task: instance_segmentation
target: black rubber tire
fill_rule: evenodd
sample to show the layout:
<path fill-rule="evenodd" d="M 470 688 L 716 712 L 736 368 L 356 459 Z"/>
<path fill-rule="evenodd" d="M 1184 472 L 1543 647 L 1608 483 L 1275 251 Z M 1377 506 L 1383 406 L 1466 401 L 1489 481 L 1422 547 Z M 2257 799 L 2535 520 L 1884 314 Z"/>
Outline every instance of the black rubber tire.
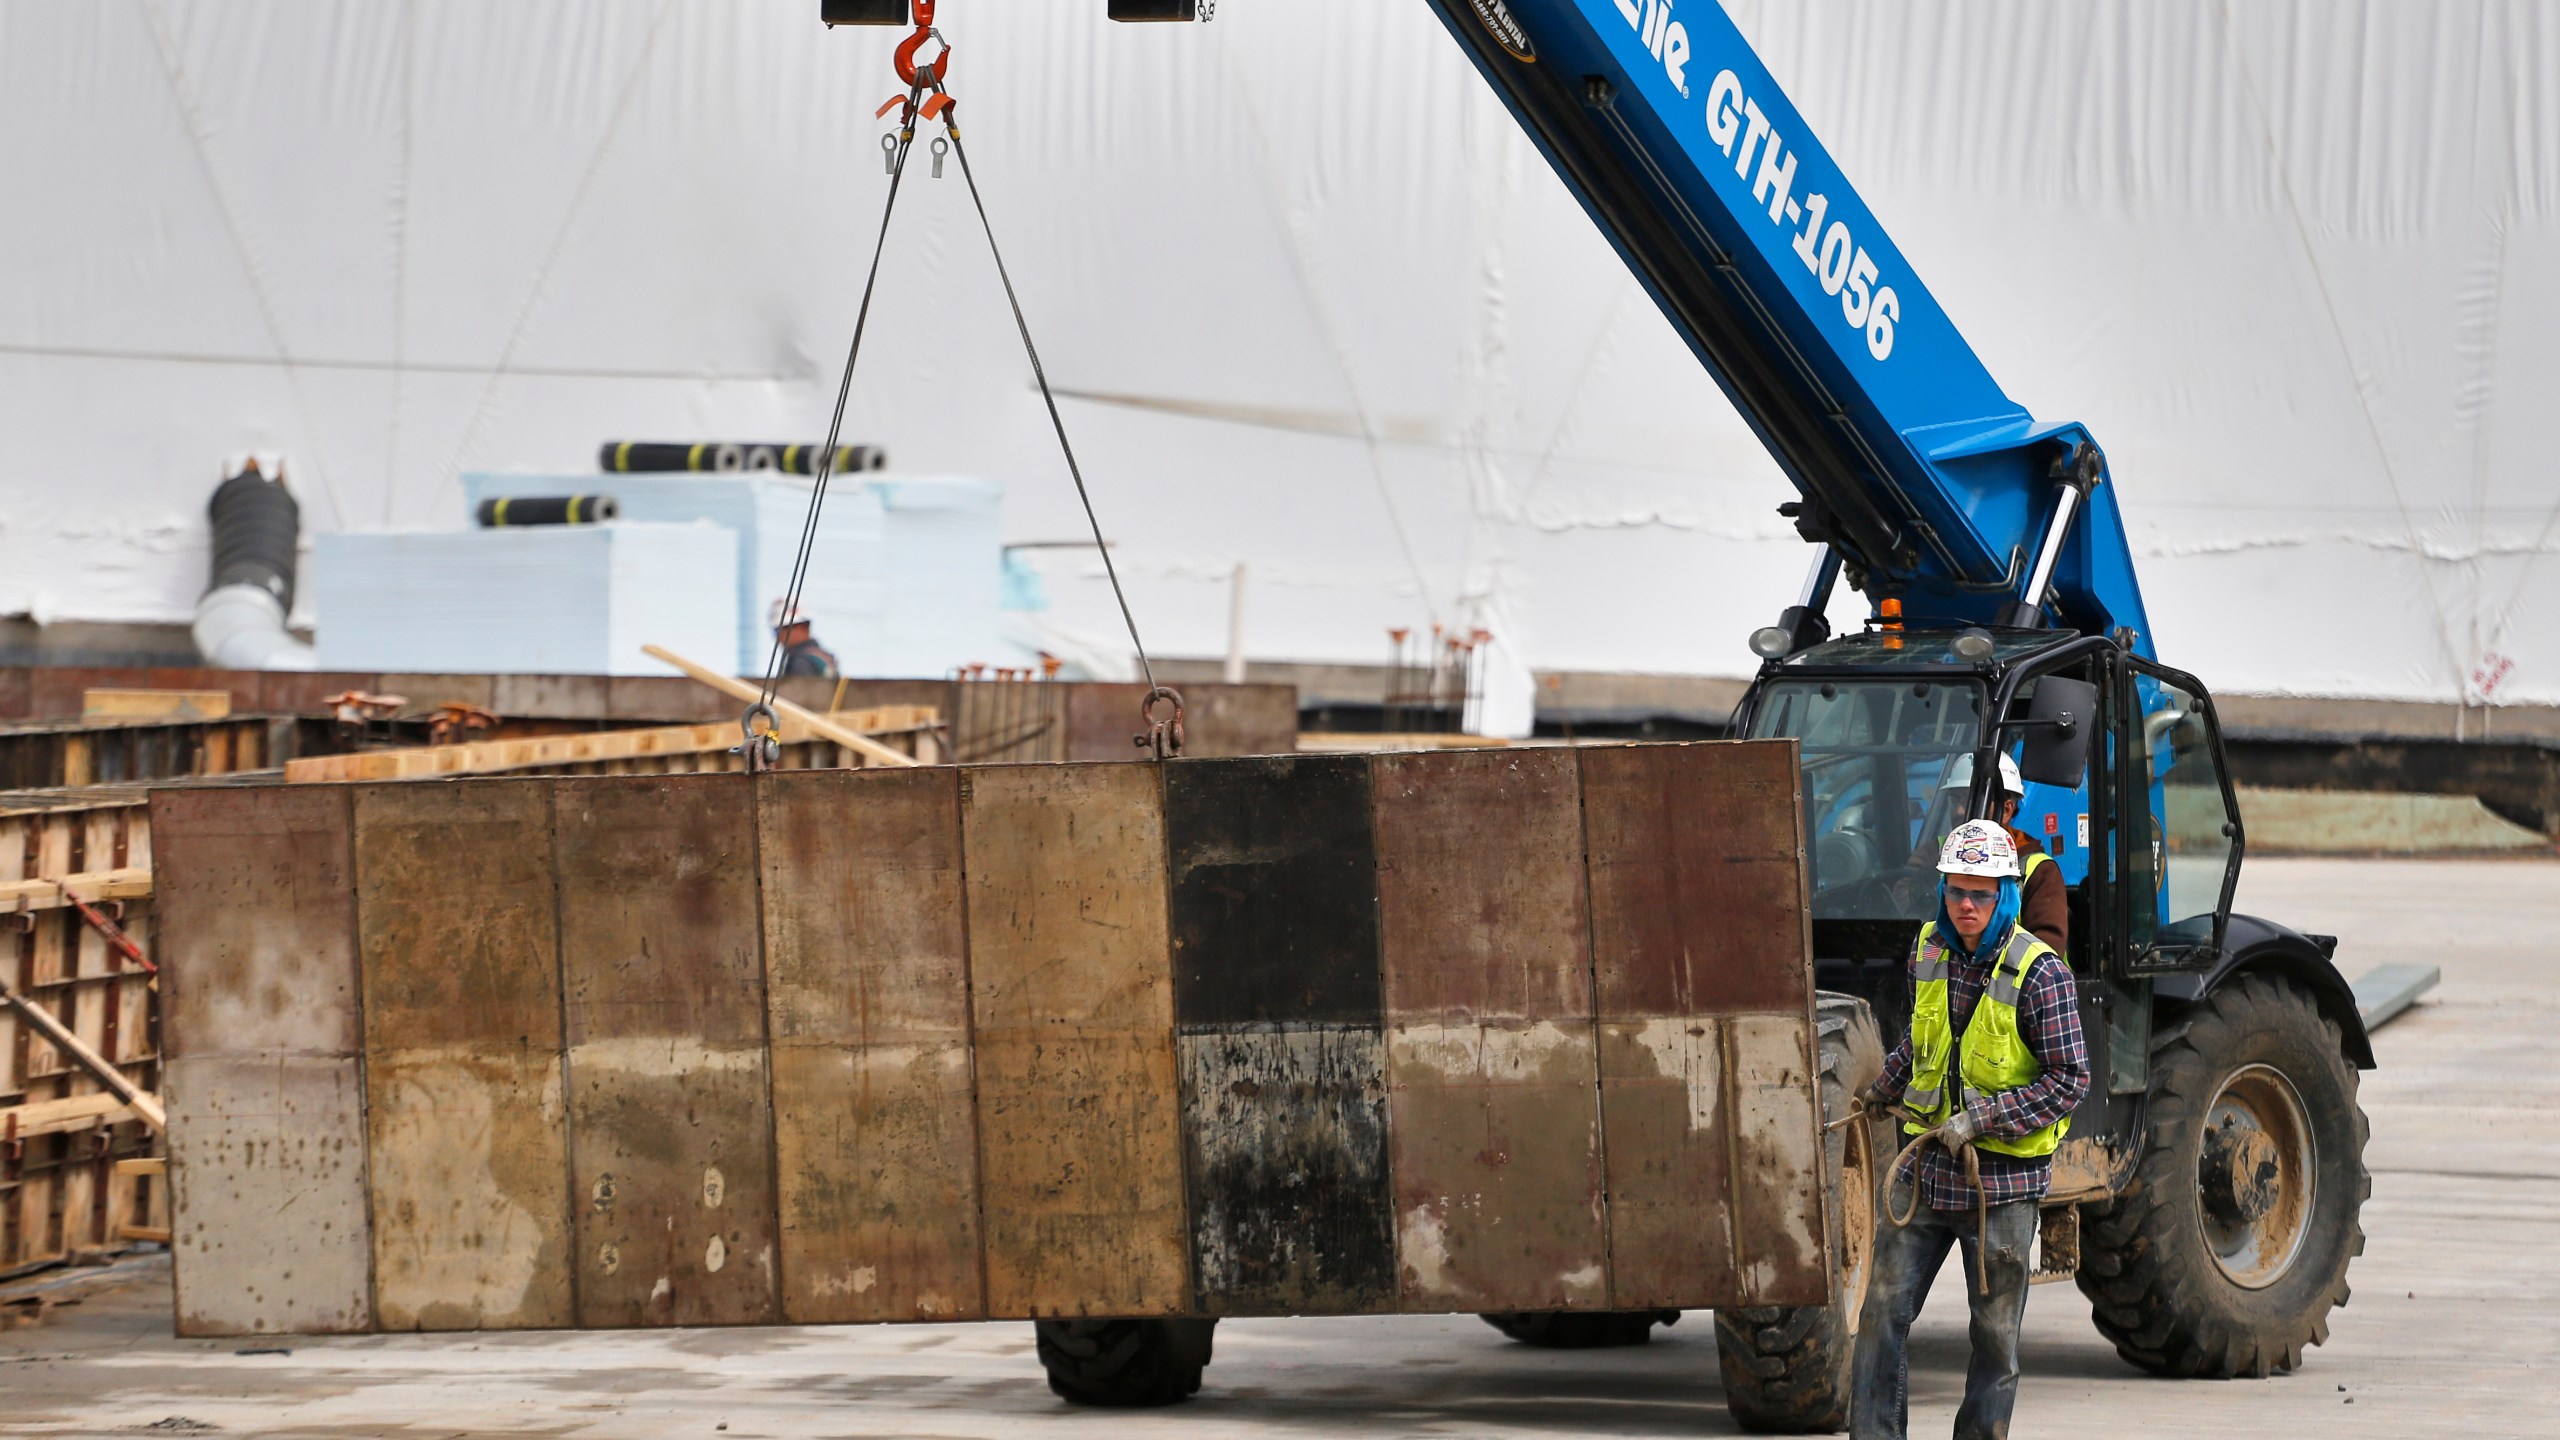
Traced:
<path fill-rule="evenodd" d="M 2348 1301 L 2347 1266 L 2365 1247 L 2359 1214 L 2372 1186 L 2363 1160 L 2369 1125 L 2357 1102 L 2358 1074 L 2343 1052 L 2340 1030 L 2303 989 L 2272 975 L 2244 974 L 2224 982 L 2154 1039 L 2144 1147 L 2133 1181 L 2112 1201 L 2083 1207 L 2083 1251 L 2076 1283 L 2092 1303 L 2095 1324 L 2131 1365 L 2159 1375 L 2202 1378 L 2261 1377 L 2298 1368 L 2305 1349 L 2327 1340 L 2329 1312 Z M 2204 1241 L 2200 1168 L 2204 1116 L 2230 1078 L 2249 1066 L 2268 1066 L 2290 1083 L 2305 1109 L 2314 1146 L 2312 1198 L 2298 1250 L 2265 1288 L 2246 1289 L 2223 1273 Z"/>
<path fill-rule="evenodd" d="M 1655 1326 L 1677 1324 L 1680 1312 L 1674 1310 L 1618 1312 L 1505 1312 L 1484 1314 L 1480 1318 L 1512 1340 L 1542 1348 L 1577 1349 L 1622 1347 L 1649 1343 Z"/>
<path fill-rule="evenodd" d="M 1834 1433 L 1848 1428 L 1850 1371 L 1879 1205 L 1879 1171 L 1893 1153 L 1889 1123 L 1869 1122 L 1868 1145 L 1851 1150 L 1851 1126 L 1826 1131 L 1825 1176 L 1836 1202 L 1829 1207 L 1835 1252 L 1842 1257 L 1839 1292 L 1826 1307 L 1736 1307 L 1715 1313 L 1717 1348 L 1728 1410 L 1742 1429 L 1763 1433 Z M 1884 1054 L 1878 1026 L 1865 1000 L 1823 992 L 1817 996 L 1823 1114 L 1827 1123 L 1849 1113 L 1850 1101 L 1880 1074 Z"/>
<path fill-rule="evenodd" d="M 1216 1319 L 1087 1319 L 1035 1321 L 1037 1351 L 1053 1393 L 1070 1403 L 1111 1408 L 1157 1407 L 1178 1403 L 1197 1393 L 1212 1352 Z"/>

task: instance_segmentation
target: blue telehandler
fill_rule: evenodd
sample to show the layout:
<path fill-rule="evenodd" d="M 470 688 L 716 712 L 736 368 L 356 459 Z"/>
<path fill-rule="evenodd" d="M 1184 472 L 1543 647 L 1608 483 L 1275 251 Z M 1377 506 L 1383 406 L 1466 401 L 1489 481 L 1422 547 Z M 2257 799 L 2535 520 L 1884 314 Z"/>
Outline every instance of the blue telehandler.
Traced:
<path fill-rule="evenodd" d="M 1814 551 L 1802 592 L 1748 642 L 1761 663 L 1733 733 L 1799 744 L 1826 1112 L 1841 1118 L 1908 1021 L 1905 957 L 1936 904 L 1936 841 L 1963 818 L 2001 818 L 2041 843 L 2068 885 L 2069 947 L 2095 1078 L 2055 1162 L 2039 1245 L 2039 1279 L 2076 1278 L 2100 1329 L 2131 1364 L 2162 1375 L 2220 1377 L 2286 1372 L 2323 1339 L 2362 1241 L 2367 1126 L 2356 1092 L 2371 1047 L 2328 938 L 2232 911 L 2245 837 L 2210 693 L 2157 658 L 2105 451 L 2081 423 L 2038 420 L 2005 394 L 1716 0 L 1425 0 L 1800 492 L 1782 509 Z M 1729 1408 L 1754 1431 L 1841 1430 L 1870 1240 L 1884 1213 L 1879 1157 L 1898 1147 L 1880 1124 L 1863 1145 L 1836 1127 L 1827 1145 L 1842 1268 L 1829 1306 L 1718 1312 L 1715 1327 Z M 1043 1321 L 1041 1352 L 1059 1394 L 1100 1403 L 1161 1403 L 1196 1391 L 1211 1321 Z M 1553 1347 L 1638 1343 L 1669 1316 L 1639 1312 L 1488 1315 L 1516 1340 Z M 821 0 L 829 23 L 910 24 L 909 0 Z M 1116 21 L 1201 20 L 1204 0 L 1106 0 Z M 1859 633 L 1833 636 L 1826 617 L 1843 580 L 1868 599 Z M 2004 759 L 2023 777 L 2022 795 L 2003 791 Z"/>

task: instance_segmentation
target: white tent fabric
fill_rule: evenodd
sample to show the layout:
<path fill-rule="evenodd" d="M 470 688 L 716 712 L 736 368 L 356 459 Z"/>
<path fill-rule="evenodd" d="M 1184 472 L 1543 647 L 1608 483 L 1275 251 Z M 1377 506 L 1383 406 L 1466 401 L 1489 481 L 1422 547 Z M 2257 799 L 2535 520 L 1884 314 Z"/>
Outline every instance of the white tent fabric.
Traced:
<path fill-rule="evenodd" d="M 893 31 L 820 29 L 811 0 L 99 0 L 0 0 L 0 110 L 12 220 L 0 229 L 0 610 L 48 618 L 184 620 L 204 582 L 203 505 L 226 454 L 283 453 L 312 527 L 456 526 L 464 470 L 585 470 L 602 439 L 818 438 L 886 185 L 877 148 Z M 2164 654 L 2225 690 L 2560 702 L 2560 477 L 2560 5 L 2544 0 L 2090 0 L 1735 0 L 1734 14 L 2006 387 L 2041 415 L 2083 419 L 2110 449 Z M 1790 599 L 1806 555 L 1773 512 L 1786 484 L 1424 8 L 1407 0 L 1227 0 L 1210 26 L 1109 26 L 1097 0 L 947 0 L 956 92 L 989 199 L 1152 649 L 1221 654 L 1230 569 L 1251 564 L 1250 651 L 1263 658 L 1383 660 L 1390 625 L 1482 626 L 1538 668 L 1743 674 L 1745 635 Z M 903 202 L 846 438 L 886 446 L 899 466 L 1003 481 L 1009 539 L 1071 540 L 1082 524 L 959 181 L 918 170 Z M 1053 628 L 1116 650 L 1118 619 L 1090 556 L 1044 548 Z"/>

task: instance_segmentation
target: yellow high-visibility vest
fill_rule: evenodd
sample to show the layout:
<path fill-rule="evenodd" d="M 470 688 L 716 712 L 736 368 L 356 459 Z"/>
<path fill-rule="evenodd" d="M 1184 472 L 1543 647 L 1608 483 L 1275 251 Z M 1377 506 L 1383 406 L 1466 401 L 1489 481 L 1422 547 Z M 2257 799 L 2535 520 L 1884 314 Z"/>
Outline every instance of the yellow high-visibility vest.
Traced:
<path fill-rule="evenodd" d="M 1946 947 L 1937 939 L 1935 921 L 1923 925 L 1917 941 L 1912 1023 L 1912 1072 L 1903 1103 L 1922 1123 L 1905 1123 L 1906 1133 L 1920 1134 L 1949 1118 L 1959 1102 L 1966 1104 L 2032 1083 L 2043 1068 L 2018 1033 L 2017 1006 L 2025 980 L 2037 959 L 2055 952 L 2021 925 L 2016 926 L 1993 967 L 1985 992 L 1975 1005 L 1960 1042 L 1953 1033 Z M 1982 1150 L 2019 1157 L 2050 1156 L 2070 1129 L 2067 1116 L 2022 1137 L 1979 1136 L 1974 1143 Z M 1947 1084 L 1952 1059 L 1956 1084 Z"/>

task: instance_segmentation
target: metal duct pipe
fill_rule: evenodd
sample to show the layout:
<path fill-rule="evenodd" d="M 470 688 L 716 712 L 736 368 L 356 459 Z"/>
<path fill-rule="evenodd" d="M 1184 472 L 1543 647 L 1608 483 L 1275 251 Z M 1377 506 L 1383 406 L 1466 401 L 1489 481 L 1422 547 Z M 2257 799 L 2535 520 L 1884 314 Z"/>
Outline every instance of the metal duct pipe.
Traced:
<path fill-rule="evenodd" d="M 299 506 L 281 480 L 268 480 L 253 462 L 218 486 L 209 504 L 213 553 L 210 585 L 197 608 L 191 633 L 205 662 L 218 668 L 309 671 L 317 668 L 313 647 L 291 636 L 285 622 L 292 602 L 298 545 Z"/>

